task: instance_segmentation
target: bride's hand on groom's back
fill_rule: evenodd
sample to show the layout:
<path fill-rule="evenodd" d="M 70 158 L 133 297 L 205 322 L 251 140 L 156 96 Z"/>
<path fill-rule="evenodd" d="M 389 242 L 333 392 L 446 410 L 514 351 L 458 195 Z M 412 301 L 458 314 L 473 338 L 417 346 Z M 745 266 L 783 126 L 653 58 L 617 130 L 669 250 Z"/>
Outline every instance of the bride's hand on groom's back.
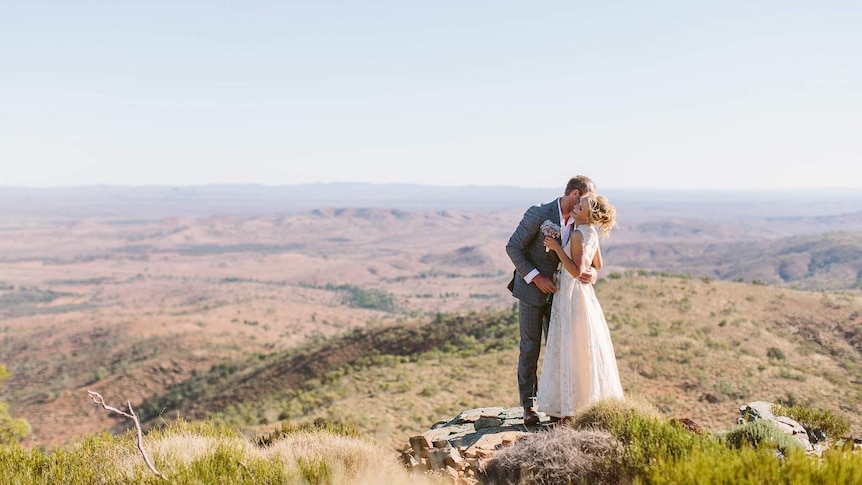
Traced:
<path fill-rule="evenodd" d="M 594 284 L 598 278 L 598 274 L 596 269 L 592 267 L 589 267 L 582 272 L 578 279 L 581 283 L 588 284 Z"/>

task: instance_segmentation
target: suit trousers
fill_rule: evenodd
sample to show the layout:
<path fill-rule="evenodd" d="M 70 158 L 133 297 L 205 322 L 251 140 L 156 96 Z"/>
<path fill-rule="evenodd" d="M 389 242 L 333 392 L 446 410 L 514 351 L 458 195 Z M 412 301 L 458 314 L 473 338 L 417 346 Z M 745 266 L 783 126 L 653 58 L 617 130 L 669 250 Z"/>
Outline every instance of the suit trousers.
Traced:
<path fill-rule="evenodd" d="M 537 306 L 519 300 L 519 324 L 520 336 L 518 372 L 518 382 L 521 405 L 526 408 L 536 406 L 538 360 L 541 348 L 543 334 L 547 337 L 550 314 L 551 304 L 547 303 Z"/>

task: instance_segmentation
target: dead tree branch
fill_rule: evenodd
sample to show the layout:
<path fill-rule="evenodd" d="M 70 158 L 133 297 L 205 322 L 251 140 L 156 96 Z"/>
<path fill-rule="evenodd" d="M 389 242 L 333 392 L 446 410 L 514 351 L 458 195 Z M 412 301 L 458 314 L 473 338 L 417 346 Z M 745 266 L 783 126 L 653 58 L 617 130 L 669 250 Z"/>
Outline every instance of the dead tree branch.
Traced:
<path fill-rule="evenodd" d="M 97 392 L 87 390 L 88 394 L 95 404 L 98 404 L 106 410 L 119 414 L 132 420 L 135 426 L 137 433 L 137 447 L 141 453 L 146 464 L 149 468 L 156 476 L 163 477 L 161 473 L 157 471 L 143 447 L 142 429 L 138 418 L 133 409 L 130 401 L 126 401 L 129 411 L 128 413 L 117 408 L 106 404 L 103 397 Z"/>

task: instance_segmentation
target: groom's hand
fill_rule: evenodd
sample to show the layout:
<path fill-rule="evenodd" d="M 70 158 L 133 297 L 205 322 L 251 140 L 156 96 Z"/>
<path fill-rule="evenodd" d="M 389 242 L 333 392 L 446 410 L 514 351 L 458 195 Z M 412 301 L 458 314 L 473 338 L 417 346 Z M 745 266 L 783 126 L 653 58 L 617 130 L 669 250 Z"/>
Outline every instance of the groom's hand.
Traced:
<path fill-rule="evenodd" d="M 597 281 L 598 275 L 597 271 L 593 266 L 584 271 L 578 278 L 581 283 L 588 284 L 593 284 Z"/>
<path fill-rule="evenodd" d="M 544 275 L 540 274 L 533 278 L 532 282 L 544 293 L 554 293 L 557 289 L 555 285 L 551 279 Z"/>

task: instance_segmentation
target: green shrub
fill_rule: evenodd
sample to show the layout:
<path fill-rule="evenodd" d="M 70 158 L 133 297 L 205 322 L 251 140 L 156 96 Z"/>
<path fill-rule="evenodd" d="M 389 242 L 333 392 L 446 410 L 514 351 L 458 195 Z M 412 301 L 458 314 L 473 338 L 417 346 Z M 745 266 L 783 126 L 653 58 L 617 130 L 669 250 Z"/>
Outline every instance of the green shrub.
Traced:
<path fill-rule="evenodd" d="M 30 433 L 30 427 L 28 422 L 22 418 L 15 418 L 9 415 L 8 406 L 5 402 L 0 402 L 0 445 L 9 444 L 20 441 Z"/>
<path fill-rule="evenodd" d="M 746 445 L 754 448 L 763 447 L 774 448 L 785 454 L 789 449 L 801 447 L 801 443 L 790 435 L 781 430 L 778 426 L 771 421 L 763 419 L 758 419 L 753 421 L 744 423 L 736 426 L 732 428 L 724 434 L 724 440 L 730 446 L 739 449 Z"/>
<path fill-rule="evenodd" d="M 773 449 L 766 447 L 756 448 L 744 447 L 740 449 L 696 450 L 683 460 L 662 460 L 657 462 L 647 470 L 642 482 L 645 485 L 700 484 L 706 485 L 715 484 L 754 485 L 768 484 L 809 485 L 856 484 L 862 482 L 862 456 L 853 452 L 839 451 L 826 451 L 821 459 L 807 456 L 801 450 L 793 449 L 783 458 L 776 456 Z"/>
<path fill-rule="evenodd" d="M 607 431 L 624 445 L 624 453 L 619 465 L 625 476 L 633 477 L 642 475 L 647 467 L 658 460 L 680 459 L 691 453 L 695 449 L 711 449 L 723 446 L 719 441 L 708 436 L 700 436 L 670 422 L 651 404 L 637 398 L 632 398 L 624 400 L 610 399 L 597 402 L 587 407 L 574 417 L 572 426 L 579 429 L 594 429 Z"/>
<path fill-rule="evenodd" d="M 597 402 L 585 407 L 574 416 L 572 426 L 576 428 L 583 428 L 592 427 L 607 430 L 613 433 L 613 430 L 625 428 L 625 422 L 635 416 L 658 420 L 664 418 L 663 414 L 652 404 L 642 398 L 629 396 L 626 400 L 608 399 Z"/>
<path fill-rule="evenodd" d="M 30 428 L 29 424 L 25 419 L 12 417 L 9 412 L 8 404 L 4 402 L 0 402 L 0 445 L 15 443 L 27 436 L 30 432 Z M 5 366 L 0 365 L 0 387 L 9 374 Z"/>
<path fill-rule="evenodd" d="M 782 361 L 786 360 L 786 356 L 784 352 L 780 349 L 775 347 L 771 347 L 767 349 L 767 359 L 772 360 Z"/>
<path fill-rule="evenodd" d="M 770 410 L 777 416 L 786 416 L 798 422 L 808 430 L 820 430 L 824 432 L 828 438 L 836 438 L 844 436 L 848 433 L 850 426 L 849 418 L 824 409 L 818 409 L 807 406 L 801 405 L 786 406 L 773 403 Z"/>
<path fill-rule="evenodd" d="M 394 296 L 385 291 L 373 288 L 369 289 L 347 284 L 337 285 L 327 284 L 326 289 L 343 292 L 344 296 L 343 300 L 347 304 L 352 307 L 392 312 L 396 309 Z"/>
<path fill-rule="evenodd" d="M 58 483 L 74 485 L 128 483 L 116 465 L 117 457 L 130 453 L 134 448 L 134 442 L 130 439 L 126 440 L 106 434 L 89 436 L 77 444 L 49 452 L 44 452 L 36 448 L 28 451 L 15 444 L 10 446 L 0 446 L 0 475 L 7 481 L 3 483 L 28 484 L 39 484 Z"/>

